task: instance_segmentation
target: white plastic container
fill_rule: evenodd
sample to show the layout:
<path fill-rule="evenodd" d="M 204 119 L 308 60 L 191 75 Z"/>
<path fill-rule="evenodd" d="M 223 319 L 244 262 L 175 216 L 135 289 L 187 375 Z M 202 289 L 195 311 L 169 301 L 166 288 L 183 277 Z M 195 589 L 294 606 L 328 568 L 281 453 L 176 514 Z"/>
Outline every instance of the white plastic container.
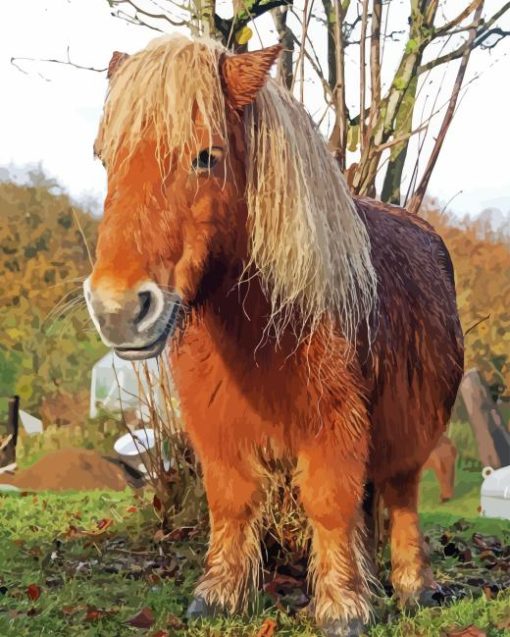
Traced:
<path fill-rule="evenodd" d="M 165 374 L 169 373 L 164 360 L 150 359 L 146 361 L 127 361 L 120 358 L 111 350 L 93 366 L 91 375 L 90 418 L 96 418 L 98 411 L 98 406 L 113 412 L 132 409 L 136 410 L 138 417 L 144 422 L 150 422 L 147 396 L 152 395 L 157 408 L 163 412 L 164 399 L 161 393 L 159 380 L 163 365 Z"/>
<path fill-rule="evenodd" d="M 485 517 L 506 519 L 510 520 L 510 465 L 496 470 L 486 466 L 482 471 L 482 475 L 484 479 L 481 489 L 481 515 Z"/>
<path fill-rule="evenodd" d="M 124 462 L 142 473 L 148 474 L 147 467 L 151 466 L 150 460 L 155 448 L 155 437 L 153 429 L 145 428 L 147 429 L 138 429 L 124 435 L 114 443 L 114 449 L 119 456 Z M 170 463 L 167 458 L 163 458 L 163 463 L 166 470 L 170 467 Z"/>
<path fill-rule="evenodd" d="M 19 415 L 21 423 L 23 426 L 26 433 L 30 436 L 44 433 L 43 432 L 43 424 L 41 420 L 33 416 L 22 410 L 19 410 Z"/>

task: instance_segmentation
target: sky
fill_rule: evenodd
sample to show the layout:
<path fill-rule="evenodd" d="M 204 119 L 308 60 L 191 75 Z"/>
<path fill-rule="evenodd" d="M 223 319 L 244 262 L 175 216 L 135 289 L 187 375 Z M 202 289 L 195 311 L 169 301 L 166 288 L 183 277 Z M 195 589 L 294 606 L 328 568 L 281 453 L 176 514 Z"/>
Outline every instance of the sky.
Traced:
<path fill-rule="evenodd" d="M 114 49 L 131 53 L 145 46 L 157 33 L 150 29 L 131 25 L 112 16 L 106 0 L 2 0 L 2 19 L 0 25 L 0 76 L 2 83 L 0 106 L 0 177 L 9 167 L 40 163 L 49 176 L 55 177 L 76 200 L 91 199 L 101 201 L 104 196 L 106 179 L 103 167 L 93 157 L 92 148 L 106 90 L 106 75 L 46 62 L 17 61 L 24 73 L 10 63 L 11 57 L 66 59 L 68 46 L 72 61 L 87 67 L 105 68 Z M 481 73 L 463 97 L 429 186 L 428 194 L 437 198 L 458 214 L 476 214 L 488 207 L 499 207 L 510 224 L 510 118 L 508 114 L 508 79 L 510 75 L 510 37 L 491 53 L 478 51 L 472 57 L 466 80 Z M 447 91 L 456 69 L 452 67 L 449 74 L 434 72 L 422 95 L 429 106 L 438 87 Z M 257 21 L 258 31 L 250 43 L 251 48 L 273 44 L 277 40 L 268 15 Z M 305 86 L 305 102 L 311 113 L 321 108 L 322 92 L 318 82 L 308 80 Z M 404 29 L 409 2 L 405 0 L 391 0 L 390 24 Z M 389 68 L 398 61 L 399 43 L 388 43 L 386 57 Z M 321 56 L 324 47 L 318 30 L 310 34 Z M 450 0 L 449 6 L 455 13 L 467 3 L 463 0 Z M 502 0 L 486 0 L 487 11 L 493 11 L 502 5 Z M 354 58 L 347 66 L 347 73 L 358 74 Z M 510 29 L 510 15 L 503 25 Z M 301 7 L 303 0 L 295 0 L 295 5 Z M 434 141 L 429 138 L 426 148 Z"/>

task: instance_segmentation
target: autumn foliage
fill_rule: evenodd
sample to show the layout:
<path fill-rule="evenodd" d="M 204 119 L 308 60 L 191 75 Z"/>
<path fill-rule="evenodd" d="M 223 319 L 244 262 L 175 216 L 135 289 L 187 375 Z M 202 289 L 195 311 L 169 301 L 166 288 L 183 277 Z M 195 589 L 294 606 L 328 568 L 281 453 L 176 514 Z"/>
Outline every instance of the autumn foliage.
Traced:
<path fill-rule="evenodd" d="M 23 408 L 39 412 L 44 398 L 51 399 L 61 395 L 75 394 L 88 389 L 91 366 L 101 355 L 104 350 L 90 324 L 82 301 L 81 282 L 91 268 L 85 240 L 92 249 L 95 243 L 97 220 L 92 216 L 72 206 L 68 196 L 59 192 L 57 185 L 35 172 L 27 186 L 9 182 L 0 183 L 0 306 L 0 396 L 4 397 L 15 393 L 20 394 Z"/>
<path fill-rule="evenodd" d="M 465 364 L 466 370 L 475 367 L 479 369 L 490 387 L 494 399 L 510 400 L 510 236 L 493 230 L 489 221 L 466 219 L 455 222 L 448 215 L 438 213 L 433 207 L 423 214 L 434 226 L 443 237 L 450 251 L 455 268 L 458 304 L 466 342 Z"/>

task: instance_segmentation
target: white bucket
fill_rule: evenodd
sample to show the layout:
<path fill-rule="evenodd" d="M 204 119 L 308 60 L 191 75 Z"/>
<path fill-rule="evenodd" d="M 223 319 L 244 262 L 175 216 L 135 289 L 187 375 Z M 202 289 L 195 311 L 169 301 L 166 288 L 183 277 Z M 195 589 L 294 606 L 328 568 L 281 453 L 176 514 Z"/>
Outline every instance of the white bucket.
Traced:
<path fill-rule="evenodd" d="M 117 440 L 114 444 L 114 449 L 122 461 L 136 470 L 144 474 L 148 474 L 147 467 L 151 467 L 151 453 L 153 453 L 155 448 L 155 438 L 154 429 L 138 429 L 124 435 Z M 170 467 L 170 463 L 167 458 L 163 458 L 164 467 L 166 471 Z"/>
<path fill-rule="evenodd" d="M 510 520 L 510 465 L 496 470 L 486 466 L 482 471 L 482 475 L 484 478 L 481 489 L 481 515 L 486 517 L 506 519 Z"/>

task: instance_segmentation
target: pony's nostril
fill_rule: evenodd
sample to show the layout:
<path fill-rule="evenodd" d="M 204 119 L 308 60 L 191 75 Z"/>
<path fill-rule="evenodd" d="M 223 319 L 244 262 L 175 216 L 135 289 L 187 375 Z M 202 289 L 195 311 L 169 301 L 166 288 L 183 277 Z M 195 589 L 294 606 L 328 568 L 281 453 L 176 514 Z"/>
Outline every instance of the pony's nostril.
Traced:
<path fill-rule="evenodd" d="M 135 319 L 135 324 L 139 323 L 146 317 L 149 312 L 151 305 L 151 292 L 149 291 L 138 292 L 138 296 L 140 300 L 140 310 L 138 314 Z"/>

